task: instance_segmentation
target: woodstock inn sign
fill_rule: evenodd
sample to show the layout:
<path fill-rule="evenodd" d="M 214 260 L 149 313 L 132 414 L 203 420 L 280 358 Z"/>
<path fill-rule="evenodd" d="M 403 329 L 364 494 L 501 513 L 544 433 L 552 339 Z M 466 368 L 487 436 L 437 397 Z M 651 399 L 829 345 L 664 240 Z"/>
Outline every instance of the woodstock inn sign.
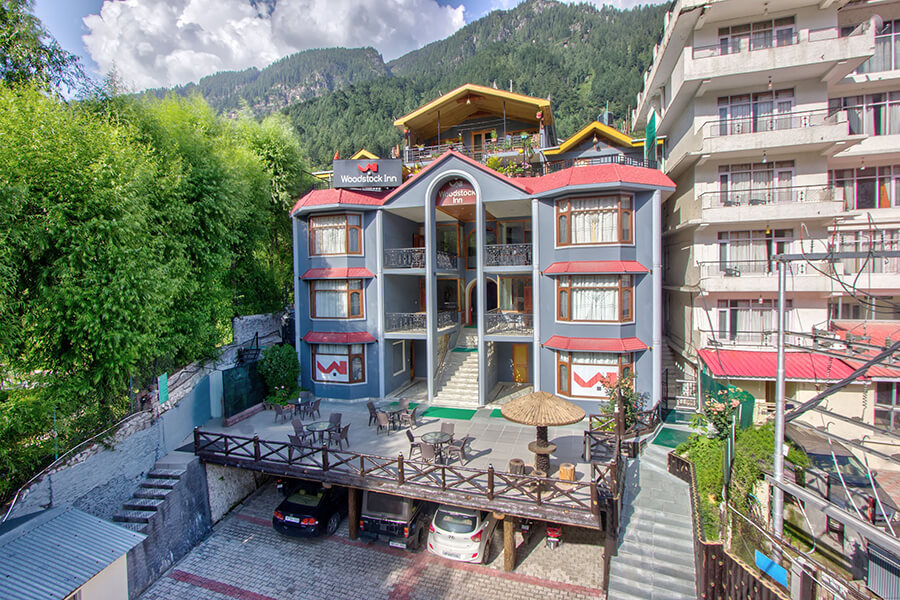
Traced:
<path fill-rule="evenodd" d="M 398 187 L 402 182 L 402 160 L 372 160 L 364 159 L 362 160 L 333 160 L 333 184 L 335 188 L 385 188 Z"/>

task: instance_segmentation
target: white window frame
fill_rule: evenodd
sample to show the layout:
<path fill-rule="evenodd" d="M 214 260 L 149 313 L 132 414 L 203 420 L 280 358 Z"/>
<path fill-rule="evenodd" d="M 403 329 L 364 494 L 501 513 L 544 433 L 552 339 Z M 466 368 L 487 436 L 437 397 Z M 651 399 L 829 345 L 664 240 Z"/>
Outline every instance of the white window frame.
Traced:
<path fill-rule="evenodd" d="M 392 375 L 396 376 L 406 372 L 407 368 L 406 347 L 406 343 L 403 339 L 392 343 L 392 361 L 395 355 L 394 352 L 394 348 L 399 344 L 401 347 L 401 366 L 400 370 L 394 371 Z"/>

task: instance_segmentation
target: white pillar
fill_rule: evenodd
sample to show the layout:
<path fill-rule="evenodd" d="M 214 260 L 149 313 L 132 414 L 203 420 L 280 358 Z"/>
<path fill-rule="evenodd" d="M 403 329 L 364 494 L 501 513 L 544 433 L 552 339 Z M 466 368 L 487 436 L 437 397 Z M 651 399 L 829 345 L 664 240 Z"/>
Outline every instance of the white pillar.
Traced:
<path fill-rule="evenodd" d="M 379 379 L 379 397 L 384 398 L 386 390 L 385 376 L 388 371 L 386 367 L 386 345 L 384 337 L 384 328 L 385 316 L 383 261 L 384 251 L 384 238 L 383 211 L 377 210 L 375 218 L 376 244 L 376 274 L 377 312 L 376 334 L 380 368 Z"/>
<path fill-rule="evenodd" d="M 425 258 L 426 314 L 426 338 L 427 380 L 428 402 L 433 402 L 436 384 L 435 377 L 436 359 L 435 352 L 437 331 L 436 294 L 434 283 L 434 269 L 436 257 L 435 250 L 435 237 L 434 233 L 435 225 L 435 211 L 433 195 L 433 194 L 426 195 L 425 211 Z"/>
<path fill-rule="evenodd" d="M 652 249 L 652 280 L 653 286 L 652 299 L 653 303 L 652 346 L 652 366 L 653 374 L 652 385 L 654 406 L 660 402 L 663 396 L 662 383 L 662 283 L 663 276 L 662 255 L 662 237 L 661 192 L 658 190 L 653 193 L 651 200 L 652 206 L 652 230 L 653 234 Z"/>
<path fill-rule="evenodd" d="M 533 322 L 533 363 L 532 367 L 534 391 L 539 391 L 541 387 L 541 375 L 540 350 L 541 346 L 540 319 L 540 281 L 539 258 L 540 239 L 539 222 L 539 202 L 537 198 L 533 198 L 531 203 L 532 229 L 532 290 Z"/>
<path fill-rule="evenodd" d="M 299 270 L 300 268 L 300 258 L 299 254 L 300 250 L 301 224 L 298 218 L 292 216 L 293 250 L 294 300 L 295 321 L 294 319 L 294 345 L 300 366 L 304 364 L 300 356 L 301 348 L 301 340 L 299 324 L 300 316 L 300 300 L 302 289 Z"/>
<path fill-rule="evenodd" d="M 486 280 L 484 274 L 484 256 L 486 236 L 486 221 L 483 200 L 480 193 L 476 197 L 476 233 L 477 263 L 476 280 L 478 353 L 478 406 L 484 406 L 489 390 L 486 390 L 487 378 L 486 373 L 487 361 L 484 324 L 486 296 Z"/>

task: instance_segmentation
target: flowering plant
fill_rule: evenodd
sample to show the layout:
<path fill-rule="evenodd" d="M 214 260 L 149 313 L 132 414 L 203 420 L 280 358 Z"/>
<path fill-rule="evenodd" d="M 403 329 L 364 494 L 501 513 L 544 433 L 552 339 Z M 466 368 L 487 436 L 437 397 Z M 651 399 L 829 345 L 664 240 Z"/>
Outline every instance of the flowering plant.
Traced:
<path fill-rule="evenodd" d="M 272 391 L 267 400 L 270 402 L 283 405 L 286 404 L 293 399 L 296 394 L 296 390 L 287 389 L 287 386 L 275 386 Z"/>
<path fill-rule="evenodd" d="M 701 412 L 694 417 L 694 425 L 702 427 L 712 425 L 716 432 L 715 437 L 722 439 L 726 438 L 730 430 L 733 416 L 740 405 L 740 401 L 732 396 L 730 390 L 723 388 L 714 393 L 707 393 Z"/>
<path fill-rule="evenodd" d="M 616 405 L 616 399 L 621 391 L 621 393 L 625 409 L 625 429 L 629 428 L 637 422 L 639 412 L 643 409 L 645 395 L 635 392 L 634 377 L 632 373 L 628 372 L 620 376 L 616 373 L 600 376 L 599 383 L 610 400 L 600 405 L 601 414 L 608 415 L 614 414 Z"/>

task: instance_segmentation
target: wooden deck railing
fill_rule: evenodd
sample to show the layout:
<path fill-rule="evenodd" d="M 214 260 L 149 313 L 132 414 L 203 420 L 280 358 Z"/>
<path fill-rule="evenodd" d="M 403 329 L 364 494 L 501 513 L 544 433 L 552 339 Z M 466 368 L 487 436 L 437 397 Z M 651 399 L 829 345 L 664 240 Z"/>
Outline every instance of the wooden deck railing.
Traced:
<path fill-rule="evenodd" d="M 276 475 L 307 478 L 427 499 L 585 527 L 600 528 L 600 513 L 605 513 L 613 496 L 612 488 L 615 484 L 615 464 L 594 465 L 585 481 L 564 481 L 556 478 L 514 474 L 496 470 L 491 465 L 486 469 L 432 463 L 407 459 L 401 454 L 394 458 L 326 447 L 298 446 L 285 442 L 194 429 L 194 452 L 204 461 L 236 467 L 248 468 Z"/>

